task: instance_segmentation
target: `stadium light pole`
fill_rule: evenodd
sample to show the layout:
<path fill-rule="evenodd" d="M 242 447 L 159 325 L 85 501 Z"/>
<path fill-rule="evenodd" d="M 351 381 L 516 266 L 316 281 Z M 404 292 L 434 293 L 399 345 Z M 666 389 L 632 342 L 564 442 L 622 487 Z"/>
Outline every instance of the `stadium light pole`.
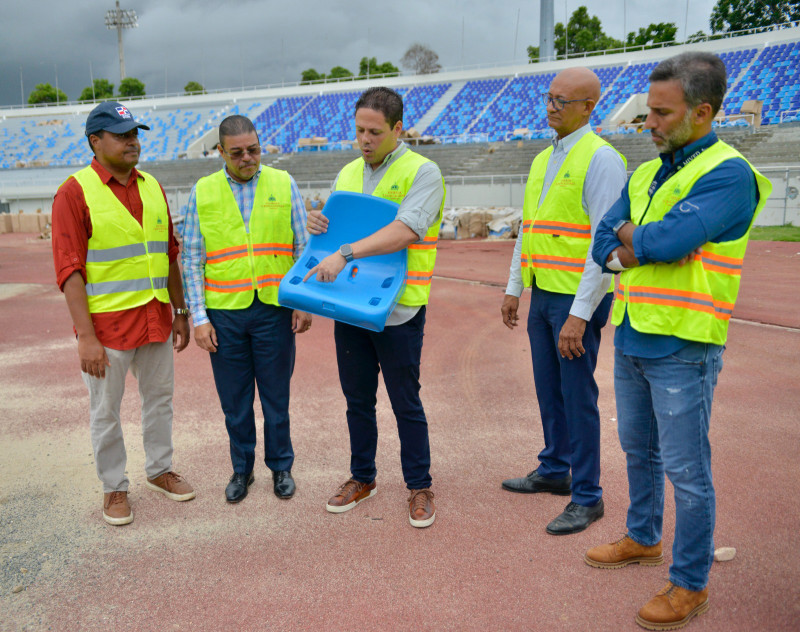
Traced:
<path fill-rule="evenodd" d="M 554 0 L 541 0 L 540 7 L 540 45 L 539 56 L 540 60 L 551 61 L 555 60 L 554 49 Z"/>
<path fill-rule="evenodd" d="M 119 0 L 116 0 L 116 9 L 107 11 L 105 18 L 105 23 L 108 30 L 116 29 L 118 38 L 119 59 L 120 65 L 120 81 L 125 80 L 124 50 L 123 52 L 122 30 L 128 28 L 138 28 L 137 14 L 132 10 L 121 10 Z"/>

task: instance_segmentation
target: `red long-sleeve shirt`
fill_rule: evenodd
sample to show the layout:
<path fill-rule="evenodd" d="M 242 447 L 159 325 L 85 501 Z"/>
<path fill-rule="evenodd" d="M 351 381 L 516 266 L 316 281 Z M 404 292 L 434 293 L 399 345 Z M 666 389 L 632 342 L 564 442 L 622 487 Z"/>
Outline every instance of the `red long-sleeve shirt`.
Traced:
<path fill-rule="evenodd" d="M 81 185 L 71 176 L 60 187 L 55 195 L 52 211 L 52 245 L 57 284 L 62 291 L 66 280 L 77 270 L 86 284 L 86 260 L 88 248 L 88 241 L 92 234 L 90 214 Z M 149 343 L 166 342 L 172 330 L 172 313 L 170 305 L 154 298 L 145 305 L 126 310 L 90 314 L 97 338 L 104 346 L 119 350 L 130 350 Z M 143 220 L 143 206 L 137 182 L 145 177 L 134 168 L 127 185 L 121 184 L 94 158 L 91 166 L 123 205 L 141 225 Z M 173 233 L 172 221 L 170 216 L 168 257 L 171 265 L 177 259 L 179 248 Z"/>

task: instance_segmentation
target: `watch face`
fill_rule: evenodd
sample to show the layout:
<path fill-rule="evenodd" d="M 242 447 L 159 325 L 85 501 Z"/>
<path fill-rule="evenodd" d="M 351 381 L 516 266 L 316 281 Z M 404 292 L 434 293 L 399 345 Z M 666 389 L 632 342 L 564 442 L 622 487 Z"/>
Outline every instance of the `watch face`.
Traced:
<path fill-rule="evenodd" d="M 339 250 L 340 253 L 348 262 L 352 260 L 353 256 L 353 252 L 352 248 L 350 244 L 343 244 Z"/>

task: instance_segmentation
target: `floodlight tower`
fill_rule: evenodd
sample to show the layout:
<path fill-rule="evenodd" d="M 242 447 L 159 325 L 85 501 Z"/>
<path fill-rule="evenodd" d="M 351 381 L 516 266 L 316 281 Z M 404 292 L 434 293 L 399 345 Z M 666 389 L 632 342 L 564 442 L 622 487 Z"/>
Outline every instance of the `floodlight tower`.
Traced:
<path fill-rule="evenodd" d="M 540 5 L 540 39 L 539 58 L 543 61 L 551 61 L 555 59 L 554 40 L 554 0 L 541 0 Z"/>
<path fill-rule="evenodd" d="M 120 66 L 120 81 L 125 80 L 125 74 L 124 55 L 122 37 L 122 30 L 128 28 L 138 28 L 137 16 L 134 10 L 121 10 L 119 0 L 116 0 L 116 9 L 107 11 L 105 18 L 105 24 L 109 30 L 116 29 L 118 37 L 119 58 Z"/>

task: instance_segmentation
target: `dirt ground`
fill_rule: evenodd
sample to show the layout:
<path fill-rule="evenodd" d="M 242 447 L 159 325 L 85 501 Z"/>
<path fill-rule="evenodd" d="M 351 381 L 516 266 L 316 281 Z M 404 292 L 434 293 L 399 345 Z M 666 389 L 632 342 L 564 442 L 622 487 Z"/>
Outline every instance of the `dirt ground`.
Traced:
<path fill-rule="evenodd" d="M 207 357 L 194 343 L 176 358 L 174 463 L 199 492 L 195 501 L 176 503 L 145 489 L 137 387 L 130 375 L 122 410 L 135 522 L 114 528 L 101 520 L 102 490 L 96 477 L 88 431 L 88 396 L 79 374 L 75 342 L 63 296 L 54 285 L 49 242 L 13 233 L 0 240 L 0 630 L 223 630 L 639 630 L 633 615 L 666 582 L 668 566 L 603 571 L 582 562 L 585 549 L 624 534 L 627 493 L 625 462 L 617 437 L 612 375 L 613 326 L 606 327 L 597 372 L 600 394 L 605 517 L 582 533 L 567 537 L 547 536 L 545 526 L 570 499 L 546 495 L 523 496 L 500 491 L 501 479 L 528 474 L 543 446 L 524 326 L 511 333 L 502 326 L 499 314 L 513 242 L 442 242 L 427 322 L 422 368 L 423 398 L 430 425 L 437 518 L 434 526 L 420 531 L 409 526 L 396 429 L 384 390 L 379 395 L 378 495 L 349 512 L 336 516 L 325 511 L 324 502 L 348 476 L 349 451 L 343 401 L 336 373 L 331 321 L 317 317 L 312 331 L 299 337 L 291 409 L 297 495 L 287 502 L 273 496 L 269 472 L 257 461 L 256 482 L 241 505 L 227 505 L 222 494 L 230 472 L 227 437 Z M 711 434 L 717 503 L 716 545 L 737 547 L 735 559 L 712 568 L 709 611 L 691 623 L 690 630 L 797 630 L 800 613 L 800 559 L 798 533 L 800 361 L 800 245 L 752 242 L 714 405 Z M 666 560 L 670 563 L 674 510 L 668 485 L 664 540 Z"/>

